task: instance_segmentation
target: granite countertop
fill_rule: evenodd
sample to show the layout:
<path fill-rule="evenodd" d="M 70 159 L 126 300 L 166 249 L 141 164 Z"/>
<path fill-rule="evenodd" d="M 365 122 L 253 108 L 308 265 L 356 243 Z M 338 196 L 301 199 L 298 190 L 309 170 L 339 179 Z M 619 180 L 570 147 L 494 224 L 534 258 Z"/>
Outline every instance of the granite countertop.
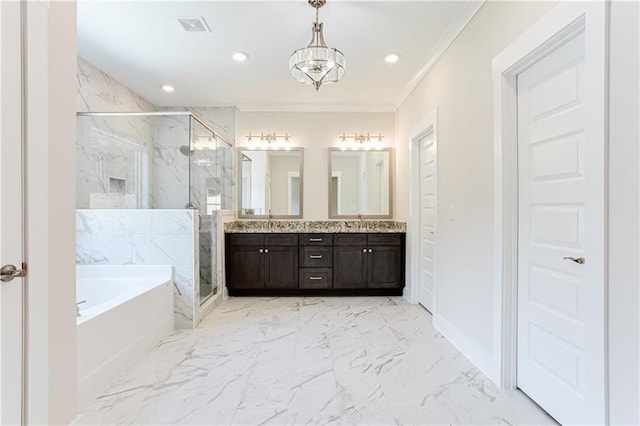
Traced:
<path fill-rule="evenodd" d="M 297 221 L 273 220 L 270 222 L 266 220 L 257 221 L 253 220 L 237 221 L 225 224 L 225 233 L 253 233 L 257 232 L 262 233 L 402 233 L 406 232 L 406 223 L 404 222 L 373 220 L 363 220 L 313 221 Z"/>

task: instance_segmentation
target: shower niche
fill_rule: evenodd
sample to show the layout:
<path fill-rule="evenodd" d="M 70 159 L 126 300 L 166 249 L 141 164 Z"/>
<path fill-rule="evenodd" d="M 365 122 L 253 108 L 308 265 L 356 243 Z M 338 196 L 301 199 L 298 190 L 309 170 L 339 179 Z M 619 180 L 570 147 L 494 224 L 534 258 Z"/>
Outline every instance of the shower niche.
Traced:
<path fill-rule="evenodd" d="M 220 210 L 232 210 L 232 181 L 233 149 L 230 143 L 212 129 L 211 125 L 190 112 L 159 112 L 155 113 L 79 113 L 77 119 L 77 209 L 192 209 L 198 212 L 199 279 L 194 279 L 194 295 L 202 303 L 221 289 L 221 274 L 218 267 L 218 245 L 221 239 L 218 227 Z"/>

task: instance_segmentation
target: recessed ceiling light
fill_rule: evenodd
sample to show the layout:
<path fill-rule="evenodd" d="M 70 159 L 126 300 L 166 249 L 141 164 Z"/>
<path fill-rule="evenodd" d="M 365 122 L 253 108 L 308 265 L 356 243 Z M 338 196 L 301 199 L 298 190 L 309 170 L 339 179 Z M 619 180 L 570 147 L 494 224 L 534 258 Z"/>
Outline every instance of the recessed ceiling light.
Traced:
<path fill-rule="evenodd" d="M 234 52 L 232 56 L 235 61 L 242 62 L 248 59 L 249 55 L 247 53 L 243 52 Z"/>
<path fill-rule="evenodd" d="M 391 53 L 391 54 L 386 55 L 384 59 L 385 59 L 385 62 L 390 63 L 396 63 L 399 59 L 399 55 L 395 53 Z"/>
<path fill-rule="evenodd" d="M 168 85 L 163 85 L 162 88 L 165 92 L 174 92 L 175 88 L 174 86 Z"/>

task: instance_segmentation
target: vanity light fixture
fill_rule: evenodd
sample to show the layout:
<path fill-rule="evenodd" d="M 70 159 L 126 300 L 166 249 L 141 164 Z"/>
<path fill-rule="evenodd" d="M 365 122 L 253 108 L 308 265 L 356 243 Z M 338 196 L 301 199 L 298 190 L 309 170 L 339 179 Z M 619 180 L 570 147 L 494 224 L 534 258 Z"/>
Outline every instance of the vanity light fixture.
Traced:
<path fill-rule="evenodd" d="M 316 9 L 316 18 L 312 28 L 312 39 L 306 47 L 298 49 L 291 56 L 289 62 L 289 67 L 291 75 L 299 82 L 305 84 L 313 84 L 317 92 L 322 84 L 329 83 L 338 82 L 344 74 L 346 65 L 344 55 L 340 50 L 327 46 L 323 36 L 323 23 L 319 23 L 319 9 L 326 4 L 326 0 L 308 0 L 309 5 Z"/>
<path fill-rule="evenodd" d="M 267 133 L 261 132 L 259 136 L 258 135 L 254 135 L 250 132 L 246 137 L 248 143 L 255 144 L 251 147 L 256 147 L 260 146 L 265 147 L 274 147 L 278 149 L 282 147 L 286 149 L 290 149 L 290 140 L 291 136 L 287 132 L 283 135 L 278 135 L 274 132 L 275 133 Z"/>
<path fill-rule="evenodd" d="M 352 149 L 358 148 L 359 149 L 381 149 L 384 137 L 380 132 L 378 135 L 370 135 L 370 133 L 356 133 L 353 135 L 347 135 L 343 133 L 340 137 L 342 148 L 345 149 L 351 148 Z"/>
<path fill-rule="evenodd" d="M 171 85 L 166 84 L 162 86 L 162 88 L 165 92 L 170 93 L 175 91 L 175 87 Z"/>

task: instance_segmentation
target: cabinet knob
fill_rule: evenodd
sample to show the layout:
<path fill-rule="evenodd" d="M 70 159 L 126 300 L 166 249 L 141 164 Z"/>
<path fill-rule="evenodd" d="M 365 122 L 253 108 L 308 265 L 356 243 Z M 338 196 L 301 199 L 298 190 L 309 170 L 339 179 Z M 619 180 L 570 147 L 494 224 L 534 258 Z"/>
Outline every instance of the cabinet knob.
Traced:
<path fill-rule="evenodd" d="M 370 247 L 368 250 L 369 253 L 372 253 L 372 249 Z"/>
<path fill-rule="evenodd" d="M 264 250 L 265 253 L 269 253 L 269 251 L 266 247 Z"/>
<path fill-rule="evenodd" d="M 263 253 L 265 251 L 262 249 L 263 248 L 259 249 L 259 253 Z"/>
<path fill-rule="evenodd" d="M 363 250 L 363 253 L 366 253 L 367 251 L 367 250 L 365 247 Z"/>

